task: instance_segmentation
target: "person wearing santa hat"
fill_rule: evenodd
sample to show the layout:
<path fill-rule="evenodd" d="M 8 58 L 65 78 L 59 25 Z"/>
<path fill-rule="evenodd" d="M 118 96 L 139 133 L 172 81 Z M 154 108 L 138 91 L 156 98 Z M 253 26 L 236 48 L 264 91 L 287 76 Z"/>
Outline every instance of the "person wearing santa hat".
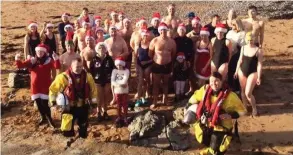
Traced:
<path fill-rule="evenodd" d="M 124 39 L 127 45 L 129 51 L 129 55 L 126 59 L 126 66 L 129 70 L 131 68 L 132 58 L 132 51 L 133 51 L 130 45 L 131 36 L 133 32 L 133 30 L 131 24 L 131 20 L 127 18 L 124 18 L 123 23 L 123 29 L 118 32 L 120 32 L 120 36 Z"/>
<path fill-rule="evenodd" d="M 190 89 L 189 87 L 189 92 L 187 92 L 187 95 L 194 92 L 196 85 L 196 81 L 194 75 L 194 62 L 195 50 L 194 45 L 192 39 L 188 38 L 186 35 L 186 27 L 184 23 L 180 23 L 178 27 L 177 32 L 179 36 L 174 39 L 176 44 L 177 50 L 177 52 L 183 52 L 185 55 L 185 60 L 187 64 L 189 74 L 188 78 Z"/>
<path fill-rule="evenodd" d="M 167 8 L 168 14 L 168 15 L 162 18 L 162 22 L 166 23 L 169 28 L 171 27 L 172 21 L 174 21 L 176 26 L 177 25 L 180 23 L 182 23 L 182 21 L 179 17 L 175 16 L 175 4 L 169 4 Z"/>
<path fill-rule="evenodd" d="M 195 13 L 193 12 L 189 12 L 187 15 L 187 20 L 186 29 L 186 33 L 188 33 L 192 31 L 193 29 L 192 23 L 192 19 L 195 17 Z"/>
<path fill-rule="evenodd" d="M 111 76 L 111 84 L 113 88 L 113 91 L 114 99 L 117 103 L 117 109 L 118 117 L 115 121 L 116 128 L 117 127 L 127 126 L 128 124 L 127 116 L 128 110 L 128 95 L 129 91 L 128 80 L 130 76 L 130 71 L 126 68 L 125 67 L 126 63 L 124 58 L 120 56 L 117 56 L 115 60 L 115 65 L 117 68 L 118 69 L 113 69 Z"/>
<path fill-rule="evenodd" d="M 171 26 L 170 24 L 169 29 L 167 33 L 168 37 L 172 38 L 173 39 L 177 37 L 178 36 L 177 29 L 177 28 L 179 24 L 177 21 L 173 20 L 171 22 Z"/>
<path fill-rule="evenodd" d="M 53 52 L 60 54 L 59 53 L 58 39 L 53 32 L 54 28 L 54 24 L 50 23 L 44 22 L 42 31 L 40 33 L 42 42 L 50 48 L 48 52 L 50 57 L 52 57 Z"/>
<path fill-rule="evenodd" d="M 96 27 L 95 29 L 95 33 L 96 35 L 95 36 L 96 44 L 100 42 L 104 42 L 105 38 L 104 40 L 104 32 L 105 32 L 103 28 L 101 27 Z"/>
<path fill-rule="evenodd" d="M 135 45 L 135 44 L 139 43 L 141 40 L 141 34 L 142 30 L 147 28 L 147 22 L 145 18 L 143 17 L 141 18 L 137 21 L 138 25 L 137 29 L 134 31 L 131 37 L 130 44 L 131 47 L 134 51 Z"/>
<path fill-rule="evenodd" d="M 216 23 L 217 25 L 220 21 L 220 16 L 217 14 L 215 14 L 211 16 L 211 22 L 203 27 L 207 27 L 209 31 L 210 35 L 209 38 L 210 40 L 216 36 L 215 32 L 214 31 L 216 27 Z"/>
<path fill-rule="evenodd" d="M 77 58 L 81 58 L 79 54 L 74 51 L 74 48 L 75 46 L 71 36 L 73 35 L 73 32 L 68 32 L 66 37 L 65 44 L 66 48 L 66 52 L 61 55 L 60 58 L 61 67 L 60 72 L 66 71 L 70 66 L 72 61 L 73 60 Z"/>
<path fill-rule="evenodd" d="M 183 99 L 184 95 L 185 92 L 184 92 L 187 79 L 188 79 L 189 73 L 188 66 L 186 60 L 185 54 L 182 52 L 178 52 L 177 55 L 174 65 L 173 70 L 173 75 L 175 90 L 175 101 L 179 101 Z"/>
<path fill-rule="evenodd" d="M 111 21 L 111 25 L 113 25 L 117 27 L 119 25 L 118 12 L 114 10 L 112 10 L 110 14 L 111 19 L 110 23 Z"/>
<path fill-rule="evenodd" d="M 196 44 L 196 53 L 195 68 L 196 76 L 198 79 L 198 84 L 199 88 L 206 84 L 209 79 L 211 72 L 211 67 L 210 65 L 212 57 L 212 46 L 209 39 L 209 34 L 210 36 L 209 29 L 206 27 L 202 27 L 200 33 L 200 39 Z"/>
<path fill-rule="evenodd" d="M 95 54 L 95 45 L 96 45 L 94 37 L 92 35 L 90 29 L 89 31 L 88 29 L 87 34 L 85 38 L 86 46 L 81 52 L 80 55 L 83 61 L 84 66 L 85 70 L 89 72 L 89 65 L 93 58 Z"/>
<path fill-rule="evenodd" d="M 173 61 L 176 54 L 176 44 L 174 40 L 167 36 L 168 27 L 167 24 L 162 22 L 159 26 L 158 29 L 160 36 L 153 39 L 150 44 L 149 49 L 149 55 L 153 61 L 152 69 L 153 85 L 153 103 L 150 108 L 155 108 L 157 105 L 159 89 L 160 83 L 162 79 L 163 82 L 163 102 L 166 106 L 168 103 L 168 90 L 169 80 L 172 70 L 172 59 Z"/>
<path fill-rule="evenodd" d="M 118 17 L 119 21 L 116 25 L 118 29 L 119 30 L 123 29 L 124 25 L 123 26 L 123 21 L 126 17 L 124 12 L 120 11 L 118 14 Z"/>
<path fill-rule="evenodd" d="M 94 78 L 97 89 L 97 94 L 98 94 L 97 98 L 99 103 L 97 109 L 97 118 L 99 122 L 105 120 L 109 120 L 109 117 L 107 113 L 107 108 L 111 100 L 111 95 L 109 94 L 112 94 L 111 87 L 111 76 L 112 72 L 115 67 L 113 59 L 108 54 L 106 45 L 104 42 L 100 42 L 96 45 L 95 50 L 95 55 L 93 59 L 90 63 L 90 72 Z"/>
<path fill-rule="evenodd" d="M 116 59 L 116 57 L 120 56 L 126 59 L 129 55 L 130 54 L 128 49 L 127 44 L 123 38 L 119 35 L 118 35 L 117 31 L 117 27 L 113 25 L 111 25 L 109 29 L 110 38 L 109 38 L 104 41 L 107 46 L 109 54 L 112 58 L 112 59 Z"/>
<path fill-rule="evenodd" d="M 211 40 L 213 52 L 212 57 L 211 66 L 211 70 L 212 72 L 216 72 L 216 71 L 222 74 L 224 82 L 226 79 L 226 78 L 228 71 L 228 64 L 231 58 L 232 54 L 232 45 L 230 40 L 226 39 L 224 35 L 227 31 L 226 27 L 224 24 L 220 23 L 217 23 L 215 31 L 216 37 Z"/>
<path fill-rule="evenodd" d="M 158 31 L 158 27 L 161 19 L 160 19 L 161 17 L 159 12 L 155 12 L 157 13 L 154 13 L 152 18 L 151 21 L 152 26 L 148 28 L 149 31 L 153 33 L 154 36 L 156 37 L 160 35 Z"/>
<path fill-rule="evenodd" d="M 36 53 L 35 49 L 41 42 L 40 34 L 39 34 L 37 30 L 38 26 L 39 25 L 35 22 L 34 21 L 30 21 L 28 27 L 28 31 L 26 35 L 25 34 L 24 43 L 24 56 L 25 60 L 30 58 L 31 57 L 35 57 Z"/>
<path fill-rule="evenodd" d="M 192 21 L 191 20 L 193 30 L 187 34 L 187 38 L 188 37 L 192 39 L 194 44 L 196 44 L 196 42 L 200 39 L 200 35 L 198 34 L 200 34 L 200 30 L 202 26 L 201 25 L 201 21 L 200 23 L 201 19 L 197 16 L 193 18 Z"/>
<path fill-rule="evenodd" d="M 15 59 L 16 66 L 19 68 L 28 68 L 30 72 L 31 80 L 31 99 L 35 101 L 39 111 L 41 117 L 39 123 L 38 121 L 38 125 L 42 125 L 46 123 L 46 119 L 47 120 L 50 126 L 54 128 L 55 128 L 55 126 L 51 117 L 51 111 L 48 104 L 49 95 L 49 87 L 51 83 L 52 79 L 51 78 L 51 72 L 53 68 L 55 69 L 59 69 L 60 67 L 60 62 L 59 62 L 57 54 L 55 53 L 52 54 L 52 58 L 47 55 L 48 49 L 47 50 L 48 47 L 44 44 L 40 44 L 35 48 L 36 54 L 36 56 L 29 59 L 25 61 L 21 61 L 20 58 L 20 54 L 16 54 Z"/>
<path fill-rule="evenodd" d="M 142 38 L 139 44 L 135 47 L 134 53 L 136 60 L 137 58 L 137 63 L 136 67 L 138 80 L 137 90 L 138 92 L 136 97 L 137 101 L 136 102 L 136 106 L 138 106 L 147 102 L 146 100 L 149 96 L 150 80 L 151 67 L 152 63 L 153 60 L 149 57 L 148 52 L 149 54 L 149 46 L 151 39 L 150 32 L 146 29 L 141 32 L 141 36 Z"/>
<path fill-rule="evenodd" d="M 70 14 L 68 13 L 63 13 L 61 16 L 62 22 L 58 24 L 58 30 L 60 37 L 62 47 L 63 51 L 62 53 L 65 53 L 66 51 L 65 41 L 66 37 L 66 31 L 65 26 L 68 25 L 67 28 L 69 25 L 73 26 L 72 22 L 71 24 L 69 18 L 70 18 Z"/>
<path fill-rule="evenodd" d="M 89 30 L 91 34 L 92 37 L 94 33 L 91 28 L 90 24 L 88 20 L 85 20 L 82 24 L 82 28 L 79 29 L 75 31 L 74 39 L 73 39 L 75 43 L 77 39 L 78 44 L 78 48 L 80 52 L 81 51 L 86 47 L 86 37 Z"/>
<path fill-rule="evenodd" d="M 80 16 L 77 18 L 79 19 L 77 19 L 80 24 L 83 25 L 84 22 L 90 23 L 89 24 L 90 27 L 94 27 L 95 26 L 95 22 L 94 18 L 90 15 L 89 16 L 89 12 L 88 8 L 84 7 L 82 10 L 82 12 Z"/>

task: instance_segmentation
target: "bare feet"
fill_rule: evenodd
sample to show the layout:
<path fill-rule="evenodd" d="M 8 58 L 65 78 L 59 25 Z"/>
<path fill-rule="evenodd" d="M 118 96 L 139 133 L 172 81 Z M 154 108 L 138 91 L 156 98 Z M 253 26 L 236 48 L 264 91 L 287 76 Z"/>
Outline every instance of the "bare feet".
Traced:
<path fill-rule="evenodd" d="M 255 117 L 259 115 L 257 110 L 258 109 L 254 108 L 252 110 L 252 116 Z"/>
<path fill-rule="evenodd" d="M 156 104 L 152 104 L 150 107 L 150 109 L 154 109 L 158 106 Z"/>

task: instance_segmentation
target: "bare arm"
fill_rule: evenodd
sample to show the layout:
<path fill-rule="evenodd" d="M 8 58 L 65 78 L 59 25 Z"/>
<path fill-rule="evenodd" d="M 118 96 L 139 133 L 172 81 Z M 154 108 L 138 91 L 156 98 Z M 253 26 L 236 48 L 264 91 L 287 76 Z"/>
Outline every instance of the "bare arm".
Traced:
<path fill-rule="evenodd" d="M 59 41 L 57 35 L 53 34 L 55 37 L 56 51 L 55 52 L 56 54 L 60 54 L 61 56 L 61 53 L 59 53 Z"/>
<path fill-rule="evenodd" d="M 46 22 L 43 24 L 43 28 L 40 33 L 41 40 L 44 42 L 46 38 L 45 34 Z"/>
<path fill-rule="evenodd" d="M 131 36 L 130 42 L 130 46 L 134 51 L 135 49 L 135 39 L 134 35 L 135 37 L 134 33 L 134 31 Z"/>
<path fill-rule="evenodd" d="M 237 76 L 241 63 L 242 65 L 243 60 L 244 46 L 242 46 L 241 49 L 241 51 L 239 59 L 237 63 L 237 65 L 236 70 L 234 76 L 236 74 Z"/>
<path fill-rule="evenodd" d="M 27 59 L 27 55 L 29 55 L 29 45 L 28 44 L 29 40 L 29 36 L 27 34 L 24 39 L 24 55 L 25 61 Z"/>
<path fill-rule="evenodd" d="M 258 58 L 258 62 L 257 69 L 258 78 L 261 79 L 262 69 L 263 54 L 263 53 L 262 49 L 259 49 L 257 54 Z"/>
<path fill-rule="evenodd" d="M 262 48 L 264 37 L 264 27 L 265 25 L 263 21 L 260 29 L 260 48 Z"/>
<path fill-rule="evenodd" d="M 229 53 L 229 61 L 227 62 L 230 62 L 232 55 L 232 44 L 230 40 L 226 39 L 226 46 L 228 47 Z"/>
<path fill-rule="evenodd" d="M 122 38 L 123 45 L 122 49 L 123 47 L 123 51 L 121 55 L 123 57 L 126 59 L 129 55 L 130 53 L 128 49 L 127 45 L 124 39 Z"/>
<path fill-rule="evenodd" d="M 155 46 L 156 38 L 155 38 L 150 42 L 149 49 L 149 53 L 148 54 L 151 59 L 153 59 L 155 50 Z"/>

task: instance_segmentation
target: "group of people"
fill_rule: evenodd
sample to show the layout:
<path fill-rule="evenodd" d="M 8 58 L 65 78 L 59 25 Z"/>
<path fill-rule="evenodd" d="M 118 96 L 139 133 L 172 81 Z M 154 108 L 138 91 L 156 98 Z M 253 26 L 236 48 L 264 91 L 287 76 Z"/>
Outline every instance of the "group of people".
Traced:
<path fill-rule="evenodd" d="M 191 97 L 189 103 L 198 104 L 197 113 L 199 119 L 208 113 L 211 107 L 214 111 L 220 108 L 209 106 L 224 100 L 221 110 L 227 111 L 224 116 L 219 114 L 214 118 L 237 118 L 246 112 L 248 102 L 252 107 L 252 115 L 258 115 L 254 97 L 252 93 L 255 85 L 261 85 L 264 29 L 264 23 L 257 18 L 257 9 L 254 5 L 248 8 L 248 18 L 239 20 L 234 9 L 229 11 L 227 20 L 222 21 L 220 16 L 216 14 L 212 16 L 210 24 L 202 25 L 201 19 L 192 12 L 187 14 L 186 22 L 176 16 L 174 3 L 167 6 L 168 15 L 162 18 L 158 12 L 154 13 L 151 19 L 151 26 L 148 27 L 148 22 L 145 18 L 141 18 L 136 21 L 134 29 L 130 18 L 123 12 L 111 11 L 111 19 L 105 19 L 103 24 L 101 16 L 91 17 L 87 8 L 83 8 L 81 15 L 71 24 L 69 12 L 61 15 L 62 21 L 58 26 L 59 37 L 53 33 L 54 24 L 45 22 L 39 34 L 37 22 L 30 22 L 24 42 L 24 62 L 20 58 L 20 53 L 15 56 L 17 68 L 29 68 L 31 75 L 31 98 L 36 102 L 41 116 L 40 125 L 48 121 L 51 126 L 55 127 L 51 115 L 50 106 L 56 105 L 56 99 L 59 93 L 63 93 L 69 101 L 70 109 L 66 112 L 73 115 L 73 122 L 78 119 L 79 137 L 87 137 L 87 130 L 89 109 L 93 104 L 97 104 L 97 121 L 110 120 L 106 108 L 110 105 L 117 104 L 117 110 L 118 116 L 115 122 L 117 128 L 128 124 L 127 116 L 129 96 L 129 85 L 128 81 L 131 77 L 132 64 L 136 70 L 138 83 L 135 98 L 135 105 L 140 106 L 151 101 L 150 109 L 155 109 L 158 105 L 160 87 L 162 87 L 162 104 L 171 105 L 168 99 L 169 87 L 174 87 L 175 100 L 179 101 L 186 97 Z M 225 137 L 232 127 L 228 124 L 225 134 L 220 134 L 221 138 Z M 63 135 L 73 136 L 74 132 L 73 127 Z M 235 93 L 241 94 L 242 103 Z M 210 123 L 198 123 L 206 125 L 211 128 Z M 215 122 L 211 123 L 213 128 L 216 127 Z M 59 48 L 59 39 L 61 43 L 62 49 Z M 213 151 L 220 151 L 213 147 Z M 171 79 L 173 84 L 169 85 Z"/>

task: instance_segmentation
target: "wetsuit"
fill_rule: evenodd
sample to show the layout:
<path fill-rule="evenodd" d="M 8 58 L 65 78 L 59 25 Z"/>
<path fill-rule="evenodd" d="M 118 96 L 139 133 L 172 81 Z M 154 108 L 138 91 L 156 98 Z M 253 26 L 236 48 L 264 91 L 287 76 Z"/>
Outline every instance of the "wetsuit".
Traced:
<path fill-rule="evenodd" d="M 41 42 L 40 36 L 41 35 L 37 34 L 37 39 L 35 39 L 35 40 L 30 37 L 32 36 L 29 36 L 28 47 L 29 45 L 29 55 L 34 56 L 35 58 L 36 53 L 35 49 Z"/>
<path fill-rule="evenodd" d="M 220 40 L 217 39 L 219 38 L 215 38 L 214 47 L 214 51 L 212 60 L 216 68 L 219 69 L 220 66 L 225 63 L 229 62 L 229 50 L 227 46 L 226 45 L 226 38 L 224 38 Z"/>
<path fill-rule="evenodd" d="M 177 60 L 174 65 L 173 75 L 174 81 L 186 81 L 188 78 L 188 69 L 185 69 L 184 71 L 184 63 L 179 63 Z"/>
<path fill-rule="evenodd" d="M 158 31 L 158 28 L 156 28 L 152 26 L 153 27 L 149 27 L 148 30 L 152 32 L 154 35 L 156 37 L 160 35 Z"/>
<path fill-rule="evenodd" d="M 90 67 L 90 71 L 95 81 L 95 83 L 101 85 L 103 88 L 107 83 L 111 83 L 111 76 L 112 72 L 115 67 L 114 62 L 110 56 L 108 54 L 103 60 L 100 58 L 96 56 L 92 61 Z"/>
<path fill-rule="evenodd" d="M 152 65 L 152 62 L 151 62 L 147 64 L 141 64 L 142 61 L 148 61 L 152 59 L 148 56 L 149 48 L 145 49 L 141 47 L 141 44 L 139 44 L 138 53 L 137 63 L 142 69 L 143 70 L 147 68 Z"/>
<path fill-rule="evenodd" d="M 50 38 L 45 34 L 46 38 L 44 42 L 44 44 L 45 44 L 50 47 L 49 54 L 49 55 L 52 59 L 53 50 L 54 51 L 56 52 L 56 44 L 55 35 L 54 33 L 52 39 L 48 39 Z"/>
<path fill-rule="evenodd" d="M 251 74 L 255 72 L 257 72 L 257 67 L 258 59 L 257 54 L 258 50 L 257 50 L 255 55 L 253 57 L 245 56 L 243 51 L 243 57 L 242 61 L 243 59 L 241 66 L 241 70 L 243 73 L 245 77 L 247 77 Z M 244 46 L 243 49 L 244 51 Z"/>
<path fill-rule="evenodd" d="M 194 54 L 193 43 L 192 39 L 189 38 L 185 36 L 183 37 L 177 37 L 174 39 L 176 44 L 177 52 L 183 52 L 185 56 L 186 60 L 186 61 L 193 62 Z"/>

